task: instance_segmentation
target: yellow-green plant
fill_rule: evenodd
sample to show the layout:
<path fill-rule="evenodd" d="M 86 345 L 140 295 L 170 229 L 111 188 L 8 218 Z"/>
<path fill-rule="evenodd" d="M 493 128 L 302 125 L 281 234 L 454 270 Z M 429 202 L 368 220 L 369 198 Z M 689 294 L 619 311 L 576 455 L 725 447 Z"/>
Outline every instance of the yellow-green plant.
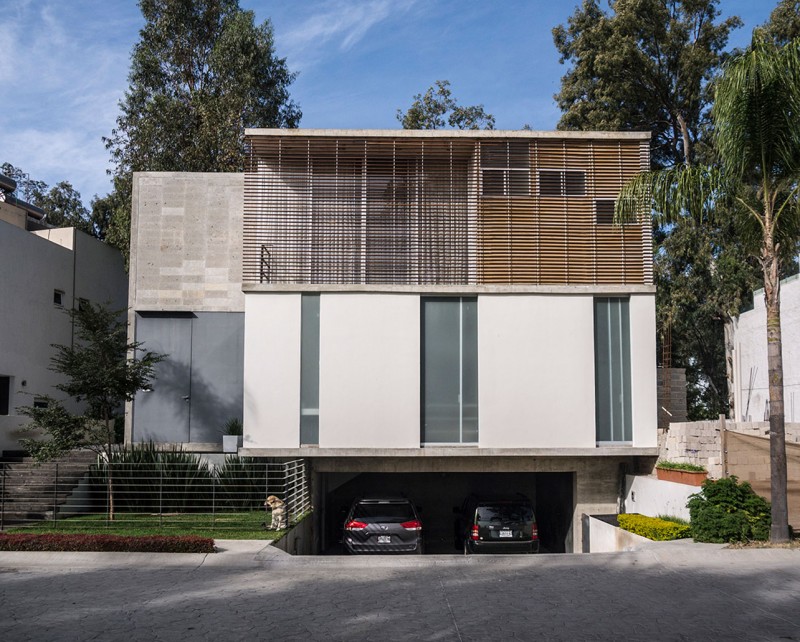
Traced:
<path fill-rule="evenodd" d="M 658 518 L 650 517 L 638 514 L 620 514 L 618 517 L 619 526 L 623 529 L 655 541 L 665 541 L 686 538 L 691 536 L 691 526 Z"/>

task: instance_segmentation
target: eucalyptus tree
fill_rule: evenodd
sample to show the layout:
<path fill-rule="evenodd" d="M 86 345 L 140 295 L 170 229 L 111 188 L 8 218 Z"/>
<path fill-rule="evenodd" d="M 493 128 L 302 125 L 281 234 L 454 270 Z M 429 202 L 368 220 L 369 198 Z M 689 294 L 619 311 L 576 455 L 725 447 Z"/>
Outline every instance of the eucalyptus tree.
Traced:
<path fill-rule="evenodd" d="M 680 165 L 670 169 L 642 174 L 625 187 L 618 201 L 616 217 L 619 222 L 634 216 L 645 198 L 652 199 L 654 211 L 666 222 L 674 222 L 688 216 L 707 226 L 721 211 L 734 217 L 740 240 L 760 262 L 763 280 L 766 315 L 769 403 L 772 514 L 771 541 L 776 542 L 788 541 L 787 483 L 780 296 L 780 272 L 783 246 L 795 246 L 800 238 L 800 117 L 800 39 L 780 48 L 755 32 L 751 47 L 729 59 L 715 85 L 715 103 L 712 111 L 713 139 L 718 159 L 715 165 Z"/>
<path fill-rule="evenodd" d="M 244 130 L 248 127 L 297 127 L 302 113 L 290 97 L 289 88 L 296 76 L 275 52 L 273 28 L 269 20 L 257 26 L 253 12 L 240 9 L 238 0 L 138 0 L 145 22 L 132 54 L 128 88 L 119 104 L 120 112 L 111 135 L 105 141 L 115 168 L 113 174 L 116 197 L 107 199 L 100 205 L 113 210 L 109 239 L 127 255 L 129 238 L 132 171 L 180 171 L 193 172 L 242 171 L 245 158 Z"/>
<path fill-rule="evenodd" d="M 721 19 L 717 0 L 618 0 L 607 3 L 596 0 L 584 0 L 565 23 L 553 29 L 554 43 L 567 69 L 555 98 L 563 113 L 557 128 L 569 130 L 634 130 L 651 132 L 651 168 L 658 169 L 703 160 L 709 156 L 708 116 L 711 105 L 710 83 L 719 70 L 731 31 L 742 24 L 737 17 Z M 715 418 L 728 410 L 727 372 L 724 348 L 724 324 L 758 280 L 757 268 L 749 263 L 720 262 L 720 248 L 732 245 L 727 228 L 704 227 L 687 218 L 669 226 L 654 227 L 654 271 L 659 344 L 663 349 L 660 365 L 681 367 L 686 370 L 688 412 L 691 419 Z M 737 284 L 738 290 L 721 286 L 731 281 Z"/>
<path fill-rule="evenodd" d="M 471 106 L 461 106 L 452 95 L 450 88 L 450 82 L 446 80 L 437 80 L 425 93 L 415 95 L 411 106 L 407 111 L 397 110 L 396 117 L 404 129 L 441 129 L 449 126 L 453 128 L 473 130 L 482 129 L 494 129 L 495 119 L 493 115 L 486 113 L 482 104 Z"/>

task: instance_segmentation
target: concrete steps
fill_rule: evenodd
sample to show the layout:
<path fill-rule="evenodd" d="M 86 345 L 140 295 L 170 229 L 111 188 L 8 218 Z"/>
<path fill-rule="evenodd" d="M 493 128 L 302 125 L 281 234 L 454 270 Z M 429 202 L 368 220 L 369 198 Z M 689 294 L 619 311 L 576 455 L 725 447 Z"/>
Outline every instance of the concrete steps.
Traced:
<path fill-rule="evenodd" d="M 76 488 L 97 460 L 96 454 L 90 451 L 76 451 L 60 459 L 39 464 L 25 453 L 5 451 L 0 459 L 0 519 L 4 527 L 43 520 L 52 519 L 54 510 L 58 514 L 64 512 L 64 507 Z M 67 512 L 74 513 L 74 508 Z"/>

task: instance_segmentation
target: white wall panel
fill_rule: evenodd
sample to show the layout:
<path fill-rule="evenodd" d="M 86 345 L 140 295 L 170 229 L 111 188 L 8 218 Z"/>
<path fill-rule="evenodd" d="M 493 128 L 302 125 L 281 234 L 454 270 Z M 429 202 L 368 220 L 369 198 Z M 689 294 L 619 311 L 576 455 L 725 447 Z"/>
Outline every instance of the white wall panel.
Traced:
<path fill-rule="evenodd" d="M 295 448 L 299 446 L 300 368 L 300 334 L 301 298 L 299 294 L 249 294 L 245 298 L 244 416 L 244 448 Z"/>
<path fill-rule="evenodd" d="M 356 294 L 322 294 L 320 306 L 320 447 L 418 448 L 420 444 L 420 301 L 416 295 Z"/>
<path fill-rule="evenodd" d="M 655 295 L 631 295 L 630 300 L 631 384 L 633 441 L 632 445 L 636 447 L 657 447 L 657 398 L 656 343 L 655 329 L 656 325 Z"/>
<path fill-rule="evenodd" d="M 524 296 L 483 296 L 478 299 L 479 373 L 479 442 L 481 447 L 505 448 L 595 447 L 593 315 L 593 298 L 589 296 Z"/>

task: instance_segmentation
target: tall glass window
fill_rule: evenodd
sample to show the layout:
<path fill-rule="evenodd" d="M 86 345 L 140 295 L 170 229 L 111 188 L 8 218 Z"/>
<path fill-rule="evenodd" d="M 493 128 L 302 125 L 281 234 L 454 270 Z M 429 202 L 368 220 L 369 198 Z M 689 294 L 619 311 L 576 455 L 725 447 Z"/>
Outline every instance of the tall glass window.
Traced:
<path fill-rule="evenodd" d="M 632 442 L 631 401 L 631 383 L 629 301 L 627 298 L 595 298 L 594 305 L 595 370 L 596 404 L 596 442 Z"/>
<path fill-rule="evenodd" d="M 320 296 L 316 294 L 303 294 L 301 298 L 301 383 L 300 406 L 300 443 L 307 445 L 319 445 L 319 366 L 320 344 Z"/>
<path fill-rule="evenodd" d="M 477 342 L 477 298 L 438 297 L 422 299 L 422 422 L 421 441 L 428 444 L 441 443 L 478 443 L 478 365 Z"/>

